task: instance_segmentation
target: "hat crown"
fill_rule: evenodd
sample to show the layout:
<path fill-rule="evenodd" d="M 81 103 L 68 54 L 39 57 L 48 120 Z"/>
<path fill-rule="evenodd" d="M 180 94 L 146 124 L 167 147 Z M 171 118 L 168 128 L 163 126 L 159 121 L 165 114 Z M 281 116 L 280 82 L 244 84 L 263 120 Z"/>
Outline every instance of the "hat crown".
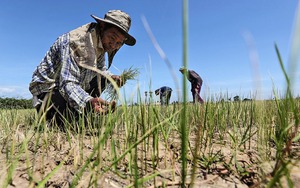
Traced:
<path fill-rule="evenodd" d="M 117 25 L 121 28 L 126 32 L 128 33 L 129 30 L 131 25 L 131 20 L 130 16 L 126 13 L 120 10 L 110 10 L 105 14 L 104 19 L 105 20 L 109 21 Z"/>
<path fill-rule="evenodd" d="M 110 10 L 105 14 L 104 19 L 98 18 L 97 16 L 91 15 L 97 22 L 104 23 L 102 22 L 106 23 L 111 24 L 121 29 L 121 30 L 126 37 L 126 41 L 125 39 L 124 43 L 131 46 L 135 45 L 136 41 L 136 39 L 128 33 L 131 26 L 131 20 L 130 16 L 126 13 L 120 10 Z"/>

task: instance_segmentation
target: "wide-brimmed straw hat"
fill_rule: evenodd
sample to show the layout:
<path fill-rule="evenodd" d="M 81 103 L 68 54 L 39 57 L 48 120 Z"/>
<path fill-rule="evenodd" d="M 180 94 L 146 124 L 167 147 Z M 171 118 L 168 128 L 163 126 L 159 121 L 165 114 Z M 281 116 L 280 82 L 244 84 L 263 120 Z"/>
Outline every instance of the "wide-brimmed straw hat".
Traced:
<path fill-rule="evenodd" d="M 93 15 L 91 15 L 96 21 L 100 23 L 103 22 L 111 24 L 120 28 L 124 35 L 125 35 L 126 39 L 124 42 L 128 45 L 131 46 L 135 45 L 136 41 L 136 39 L 128 33 L 131 25 L 131 20 L 130 16 L 126 13 L 120 10 L 110 10 L 105 14 L 104 19 L 98 17 Z"/>

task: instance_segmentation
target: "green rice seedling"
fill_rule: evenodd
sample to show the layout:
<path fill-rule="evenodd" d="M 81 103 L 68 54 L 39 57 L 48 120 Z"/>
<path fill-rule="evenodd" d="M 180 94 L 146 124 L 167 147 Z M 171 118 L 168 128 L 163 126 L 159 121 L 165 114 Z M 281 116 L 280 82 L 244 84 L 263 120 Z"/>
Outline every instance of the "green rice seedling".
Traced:
<path fill-rule="evenodd" d="M 154 126 L 150 129 L 136 141 L 135 142 L 134 144 L 131 144 L 129 148 L 120 155 L 118 159 L 112 162 L 111 165 L 108 166 L 104 172 L 108 171 L 111 166 L 120 160 L 125 156 L 126 156 L 127 153 L 131 152 L 132 149 L 136 147 L 139 143 L 143 142 L 146 138 L 148 138 L 149 135 L 152 135 L 155 130 L 156 132 L 156 130 L 159 126 L 167 121 L 168 121 L 169 118 L 166 118 L 165 120 L 161 122 Z M 175 115 L 177 114 L 173 114 L 173 116 Z"/>
<path fill-rule="evenodd" d="M 70 185 L 72 187 L 73 187 L 77 186 L 79 179 L 82 178 L 83 175 L 85 170 L 91 165 L 95 167 L 99 168 L 99 165 L 101 165 L 101 152 L 105 142 L 106 142 L 109 136 L 108 132 L 109 133 L 110 133 L 113 127 L 109 124 L 108 123 L 101 133 L 98 141 L 94 147 L 91 153 L 85 161 L 81 168 L 78 171 L 72 181 Z M 95 157 L 96 156 L 98 156 L 94 162 L 92 163 L 93 160 L 91 159 Z"/>
<path fill-rule="evenodd" d="M 38 182 L 37 183 L 37 187 L 40 188 L 45 187 L 45 185 L 54 174 L 60 169 L 68 157 L 67 155 L 65 159 L 65 160 L 61 161 L 51 172 L 46 175 L 44 179 Z"/>
<path fill-rule="evenodd" d="M 139 69 L 130 67 L 130 68 L 123 70 L 123 71 L 120 76 L 123 83 L 126 84 L 127 81 L 136 79 L 139 75 Z M 106 95 L 107 93 L 107 98 L 111 100 L 115 100 L 118 99 L 118 93 L 116 88 L 111 84 L 109 84 L 105 90 Z"/>
<path fill-rule="evenodd" d="M 181 180 L 182 182 L 181 187 L 185 187 L 186 186 L 187 166 L 187 145 L 188 141 L 187 134 L 186 125 L 187 119 L 186 121 L 187 109 L 187 83 L 186 78 L 185 80 L 183 76 L 183 108 L 181 116 L 181 123 L 180 121 L 181 129 L 180 127 L 181 135 L 181 151 L 182 169 L 181 171 L 182 175 Z M 187 55 L 188 49 L 187 50 L 188 34 L 188 2 L 189 1 L 185 0 L 183 2 L 183 52 L 183 67 L 187 67 L 188 63 Z M 186 75 L 186 70 L 185 73 Z"/>
<path fill-rule="evenodd" d="M 213 149 L 212 147 L 206 156 L 203 152 L 200 156 L 198 156 L 199 163 L 202 169 L 203 167 L 207 172 L 205 173 L 211 173 L 212 169 L 213 169 L 213 165 L 215 165 L 215 164 L 223 161 L 223 156 L 221 152 L 221 150 L 215 151 L 217 152 L 212 151 Z"/>
<path fill-rule="evenodd" d="M 137 186 L 135 185 L 142 185 L 143 183 L 155 178 L 156 177 L 159 175 L 170 171 L 171 170 L 165 170 L 161 171 L 156 171 L 153 173 L 148 175 L 148 174 L 142 177 L 137 180 L 137 184 L 134 184 L 132 183 L 126 186 L 126 188 L 135 187 Z M 155 186 L 156 187 L 165 187 L 164 184 L 165 183 L 161 183 Z"/>
<path fill-rule="evenodd" d="M 183 175 L 180 173 L 181 157 L 179 139 L 181 134 L 180 121 L 183 105 L 171 105 L 167 108 L 159 106 L 141 104 L 143 105 L 126 107 L 122 106 L 116 110 L 114 114 L 95 117 L 88 120 L 88 126 L 84 128 L 82 120 L 77 126 L 83 126 L 80 132 L 72 128 L 66 128 L 66 133 L 61 133 L 57 130 L 51 129 L 40 131 L 31 126 L 32 132 L 27 129 L 26 141 L 20 145 L 18 139 L 13 140 L 15 141 L 0 139 L 1 144 L 10 149 L 12 143 L 14 143 L 15 153 L 20 153 L 19 158 L 24 158 L 20 148 L 24 147 L 24 154 L 27 168 L 26 174 L 30 177 L 32 184 L 47 185 L 55 175 L 64 169 L 65 163 L 71 159 L 73 163 L 72 186 L 97 186 L 101 184 L 100 180 L 112 173 L 121 179 L 129 182 L 125 185 L 132 186 L 146 187 L 150 184 L 158 186 L 169 185 L 171 180 L 181 185 L 177 177 Z M 277 107 L 285 104 L 283 100 L 273 101 L 257 101 L 234 103 L 212 102 L 208 101 L 199 107 L 187 104 L 186 129 L 188 138 L 187 165 L 187 170 L 196 169 L 193 173 L 196 177 L 203 173 L 214 173 L 218 166 L 222 166 L 232 174 L 238 177 L 244 178 L 253 176 L 249 170 L 255 168 L 255 163 L 241 163 L 240 155 L 246 153 L 249 148 L 248 141 L 251 140 L 251 150 L 258 150 L 263 146 L 268 149 L 261 149 L 262 156 L 269 160 L 277 157 L 267 152 L 274 148 L 268 144 L 270 139 L 275 137 L 277 131 L 272 132 L 269 126 L 263 124 L 271 125 L 274 118 L 275 123 L 280 122 Z M 60 148 L 61 139 L 65 140 L 70 150 L 69 154 L 70 158 L 62 158 L 61 163 L 57 163 L 60 167 L 55 166 L 51 171 L 39 167 L 42 163 L 47 164 L 46 160 L 51 156 L 51 147 Z M 18 116 L 11 118 L 1 113 L 0 117 L 1 127 L 4 121 L 12 125 L 9 119 L 15 122 L 23 122 L 26 118 L 18 120 Z M 289 166 L 278 168 L 276 177 L 285 177 Z M 16 167 L 12 169 L 11 178 L 16 173 L 20 162 L 13 160 Z M 226 156 L 222 147 L 230 149 L 230 155 Z M 90 140 L 90 152 L 86 153 L 87 140 Z M 43 176 L 38 177 L 35 175 L 37 170 L 43 171 Z M 8 135 L 13 131 L 8 131 L 8 125 L 4 134 Z M 167 173 L 171 173 L 168 179 L 162 179 Z M 193 184 L 193 180 L 187 179 L 186 184 Z M 109 155 L 103 160 L 104 153 L 108 151 Z M 223 134 L 222 141 L 216 134 Z M 299 135 L 293 137 L 293 141 L 299 139 Z M 295 101 L 295 107 L 299 107 L 299 103 Z M 149 155 L 151 160 L 143 160 Z M 162 173 L 161 169 L 166 169 L 166 173 Z M 291 159 L 289 165 L 295 164 Z M 289 116 L 289 123 L 293 118 Z M 70 148 L 77 148 L 76 152 Z M 255 143 L 259 146 L 254 147 Z"/>
<path fill-rule="evenodd" d="M 298 109 L 295 108 L 295 101 L 292 95 L 290 79 L 284 67 L 279 50 L 278 49 L 277 45 L 275 45 L 276 52 L 278 57 L 281 68 L 285 76 L 287 84 L 287 88 L 285 96 L 285 99 L 281 100 L 276 99 L 277 108 L 278 112 L 279 120 L 278 124 L 275 127 L 275 135 L 274 139 L 276 146 L 276 162 L 273 170 L 271 173 L 272 179 L 268 182 L 267 187 L 272 187 L 276 185 L 282 185 L 281 180 L 283 176 L 286 179 L 289 187 L 293 187 L 294 185 L 291 179 L 289 171 L 289 167 L 292 162 L 290 157 L 291 147 L 293 140 L 298 133 L 299 120 L 298 113 Z M 293 114 L 293 118 L 290 118 L 291 114 Z"/>
<path fill-rule="evenodd" d="M 256 131 L 252 131 L 254 124 L 255 109 L 254 102 L 253 101 L 247 102 L 246 102 L 244 106 L 244 117 L 243 115 L 240 131 L 241 129 L 241 138 L 238 147 L 239 148 L 243 145 L 245 150 L 246 148 L 246 144 L 248 141 L 248 149 L 252 148 L 251 147 L 251 142 L 250 142 L 252 135 L 253 137 L 256 133 Z M 250 104 L 250 108 L 249 106 Z"/>
<path fill-rule="evenodd" d="M 3 140 L 6 145 L 2 145 L 5 147 L 6 157 L 6 163 L 5 168 L 7 172 L 7 175 L 4 182 L 4 186 L 13 185 L 13 174 L 17 165 L 20 155 L 18 152 L 19 149 L 17 145 L 17 135 L 19 126 L 17 125 L 18 117 L 17 119 L 18 112 L 15 110 L 7 110 L 2 113 L 7 115 L 0 118 L 5 120 L 5 125 L 3 126 L 5 135 Z"/>

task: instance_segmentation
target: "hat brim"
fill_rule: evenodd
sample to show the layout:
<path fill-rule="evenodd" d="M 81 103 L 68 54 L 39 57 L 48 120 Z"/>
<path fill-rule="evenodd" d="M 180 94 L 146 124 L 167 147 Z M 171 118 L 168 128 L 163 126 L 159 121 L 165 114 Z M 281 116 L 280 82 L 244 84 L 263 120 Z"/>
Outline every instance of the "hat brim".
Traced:
<path fill-rule="evenodd" d="M 92 17 L 99 23 L 103 22 L 114 25 L 115 26 L 119 28 L 120 28 L 120 29 L 127 39 L 123 42 L 127 45 L 131 46 L 135 45 L 136 41 L 136 39 L 125 31 L 119 26 L 113 22 L 111 22 L 111 21 L 100 18 L 94 15 L 91 15 L 91 17 Z"/>

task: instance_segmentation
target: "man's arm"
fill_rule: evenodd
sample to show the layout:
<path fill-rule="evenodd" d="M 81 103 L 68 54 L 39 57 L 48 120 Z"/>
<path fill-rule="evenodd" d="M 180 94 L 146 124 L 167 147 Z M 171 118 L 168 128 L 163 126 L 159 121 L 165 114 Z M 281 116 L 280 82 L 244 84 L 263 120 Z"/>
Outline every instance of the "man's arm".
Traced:
<path fill-rule="evenodd" d="M 59 90 L 61 94 L 67 101 L 70 105 L 72 107 L 79 111 L 87 105 L 85 104 L 93 98 L 93 97 L 88 94 L 80 85 L 81 80 L 80 79 L 80 69 L 77 64 L 78 63 L 75 63 L 71 57 L 68 52 L 68 48 L 63 48 L 61 53 L 62 55 L 61 59 L 62 65 L 59 75 L 60 76 L 59 83 Z"/>

